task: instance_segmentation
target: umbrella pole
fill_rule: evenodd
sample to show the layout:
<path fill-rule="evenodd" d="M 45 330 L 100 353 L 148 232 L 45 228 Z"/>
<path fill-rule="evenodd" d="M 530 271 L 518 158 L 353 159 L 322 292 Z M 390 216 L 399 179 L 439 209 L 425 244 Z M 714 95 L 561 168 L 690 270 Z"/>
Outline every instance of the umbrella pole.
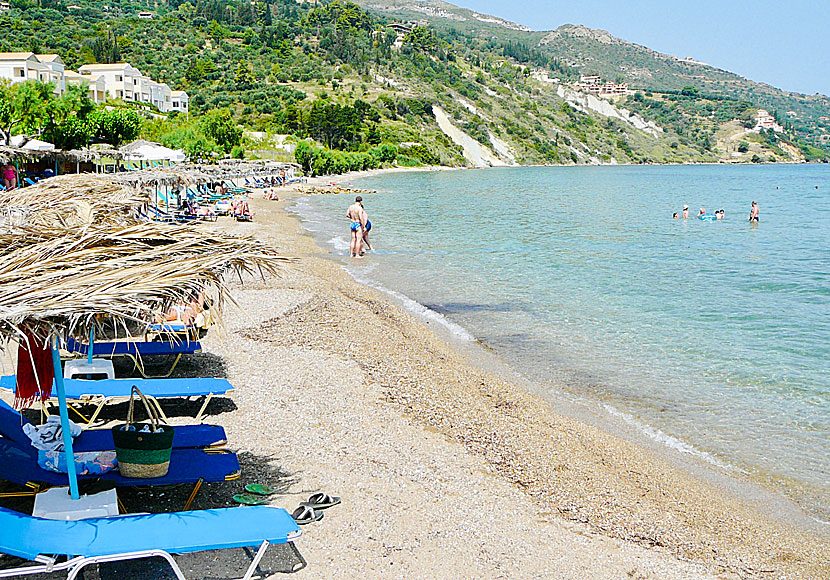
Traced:
<path fill-rule="evenodd" d="M 91 326 L 90 331 L 90 335 L 88 353 L 88 364 L 92 365 L 93 359 L 94 343 L 94 339 L 95 333 L 94 326 Z"/>
<path fill-rule="evenodd" d="M 58 339 L 54 337 L 52 347 L 52 354 L 55 378 L 54 379 L 58 394 L 59 404 L 59 410 L 66 463 L 70 492 L 70 497 L 75 500 L 80 499 L 72 442 L 72 438 L 70 430 L 63 376 L 60 361 L 60 355 L 58 349 Z"/>

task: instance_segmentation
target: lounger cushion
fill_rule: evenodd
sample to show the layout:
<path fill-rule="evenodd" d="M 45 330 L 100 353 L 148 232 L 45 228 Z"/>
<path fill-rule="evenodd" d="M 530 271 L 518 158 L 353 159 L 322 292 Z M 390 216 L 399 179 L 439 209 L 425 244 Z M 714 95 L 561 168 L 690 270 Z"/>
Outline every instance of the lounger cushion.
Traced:
<path fill-rule="evenodd" d="M 226 435 L 224 430 L 221 426 L 207 425 L 177 425 L 174 434 L 173 447 L 186 448 L 208 447 L 217 443 L 226 442 Z M 29 444 L 30 440 L 27 435 L 23 432 L 22 425 L 29 422 L 17 411 L 0 399 L 0 435 L 20 444 Z M 77 452 L 115 450 L 111 429 L 85 429 L 73 442 L 73 449 Z"/>
<path fill-rule="evenodd" d="M 284 509 L 268 506 L 240 507 L 156 514 L 134 515 L 73 521 L 48 520 L 37 518 L 0 508 L 0 529 L 4 530 L 0 544 L 0 552 L 30 560 L 42 554 L 93 557 L 157 549 L 173 553 L 182 553 L 206 550 L 257 546 L 266 540 L 272 543 L 284 543 L 298 534 L 299 529 L 296 523 Z"/>
<path fill-rule="evenodd" d="M 200 478 L 208 482 L 220 482 L 237 477 L 241 469 L 236 454 L 225 452 L 210 452 L 199 449 L 180 449 L 172 449 L 169 472 L 164 477 L 145 479 L 126 478 L 116 471 L 108 472 L 102 475 L 77 476 L 79 480 L 95 479 L 112 482 L 117 486 L 162 485 L 169 485 L 185 483 L 196 483 Z M 0 478 L 21 485 L 33 482 L 55 486 L 68 485 L 68 475 L 45 470 L 37 465 L 37 452 L 33 447 L 15 443 L 0 436 Z"/>
<path fill-rule="evenodd" d="M 193 354 L 201 351 L 201 344 L 197 341 L 168 342 L 164 341 L 153 342 L 137 341 L 115 341 L 111 342 L 95 342 L 93 346 L 93 356 L 122 356 L 126 355 L 141 356 L 153 356 L 183 354 Z M 89 346 L 85 344 L 69 339 L 66 346 L 68 351 L 88 355 Z"/>
<path fill-rule="evenodd" d="M 234 389 L 227 379 L 219 378 L 176 378 L 150 379 L 126 378 L 120 379 L 86 380 L 78 379 L 64 379 L 66 397 L 70 399 L 80 399 L 98 396 L 105 397 L 129 397 L 132 386 L 136 386 L 146 395 L 158 398 L 200 396 L 226 394 Z M 0 377 L 0 388 L 15 390 L 16 386 L 16 377 L 12 375 Z"/>

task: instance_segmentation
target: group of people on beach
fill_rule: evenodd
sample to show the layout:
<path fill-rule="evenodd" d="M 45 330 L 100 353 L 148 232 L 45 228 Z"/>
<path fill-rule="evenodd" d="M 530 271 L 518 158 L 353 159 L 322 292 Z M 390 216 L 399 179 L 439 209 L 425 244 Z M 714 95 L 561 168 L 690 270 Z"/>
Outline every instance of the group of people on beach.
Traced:
<path fill-rule="evenodd" d="M 701 207 L 697 216 L 700 220 L 723 220 L 725 216 L 725 209 L 716 210 L 713 214 L 707 214 L 705 208 Z M 752 201 L 749 219 L 750 222 L 759 222 L 759 208 L 756 201 Z M 673 219 L 680 219 L 682 215 L 684 220 L 689 218 L 689 205 L 684 205 L 681 215 L 678 212 L 674 212 L 672 216 Z"/>
<path fill-rule="evenodd" d="M 368 235 L 372 225 L 363 206 L 363 201 L 361 196 L 357 196 L 354 203 L 347 210 L 346 216 L 350 221 L 350 231 L 351 235 L 350 248 L 350 257 L 360 258 L 365 254 L 364 245 L 367 250 L 372 250 Z"/>

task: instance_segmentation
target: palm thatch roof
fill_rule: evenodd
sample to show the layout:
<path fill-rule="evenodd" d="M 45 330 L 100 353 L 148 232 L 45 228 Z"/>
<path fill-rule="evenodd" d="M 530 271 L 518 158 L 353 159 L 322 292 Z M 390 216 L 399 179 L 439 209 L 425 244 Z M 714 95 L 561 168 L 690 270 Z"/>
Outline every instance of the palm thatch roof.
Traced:
<path fill-rule="evenodd" d="M 13 339 L 25 328 L 43 338 L 53 334 L 85 336 L 90 326 L 100 316 L 127 324 L 149 320 L 178 302 L 185 302 L 192 293 L 212 289 L 215 297 L 213 307 L 221 311 L 223 300 L 232 300 L 225 290 L 226 274 L 273 273 L 289 258 L 278 256 L 275 251 L 252 239 L 144 222 L 124 228 L 110 224 L 89 226 L 85 231 L 58 228 L 0 233 L 0 338 Z"/>
<path fill-rule="evenodd" d="M 0 219 L 0 339 L 12 339 L 27 329 L 44 338 L 52 334 L 86 335 L 90 326 L 103 316 L 109 326 L 115 323 L 126 327 L 150 321 L 176 303 L 185 302 L 193 293 L 207 290 L 211 293 L 213 314 L 220 315 L 223 302 L 232 299 L 226 292 L 226 274 L 275 273 L 288 258 L 252 238 L 236 236 L 197 228 L 141 221 L 137 210 L 148 200 L 145 194 L 111 175 L 99 176 L 86 174 L 51 178 L 31 187 L 0 193 L 0 218 L 18 213 L 18 223 Z"/>
<path fill-rule="evenodd" d="M 43 180 L 33 186 L 0 192 L 0 215 L 7 217 L 11 214 L 18 216 L 15 225 L 25 224 L 27 228 L 82 228 L 94 223 L 135 223 L 138 210 L 148 200 L 147 196 L 127 184 L 119 183 L 107 176 L 99 176 L 92 174 L 81 174 L 55 177 Z"/>

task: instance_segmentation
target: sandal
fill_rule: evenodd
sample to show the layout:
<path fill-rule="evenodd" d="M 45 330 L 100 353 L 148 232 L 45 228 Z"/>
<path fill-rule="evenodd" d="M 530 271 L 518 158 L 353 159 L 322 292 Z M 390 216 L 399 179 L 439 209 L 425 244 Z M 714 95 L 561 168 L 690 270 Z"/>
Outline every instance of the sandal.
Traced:
<path fill-rule="evenodd" d="M 300 503 L 300 506 L 305 506 L 313 508 L 316 510 L 322 510 L 337 505 L 341 503 L 341 498 L 332 496 L 325 493 L 319 492 L 309 497 L 308 501 Z"/>
<path fill-rule="evenodd" d="M 292 518 L 300 525 L 304 525 L 309 523 L 316 522 L 322 519 L 324 515 L 322 511 L 316 511 L 311 507 L 304 505 L 300 505 L 292 514 Z"/>
<path fill-rule="evenodd" d="M 241 504 L 248 505 L 261 505 L 266 504 L 268 500 L 263 497 L 256 497 L 246 494 L 235 494 L 232 499 L 237 502 Z"/>
<path fill-rule="evenodd" d="M 266 496 L 274 494 L 277 491 L 266 485 L 252 483 L 246 485 L 244 489 L 248 492 L 258 495 Z"/>

